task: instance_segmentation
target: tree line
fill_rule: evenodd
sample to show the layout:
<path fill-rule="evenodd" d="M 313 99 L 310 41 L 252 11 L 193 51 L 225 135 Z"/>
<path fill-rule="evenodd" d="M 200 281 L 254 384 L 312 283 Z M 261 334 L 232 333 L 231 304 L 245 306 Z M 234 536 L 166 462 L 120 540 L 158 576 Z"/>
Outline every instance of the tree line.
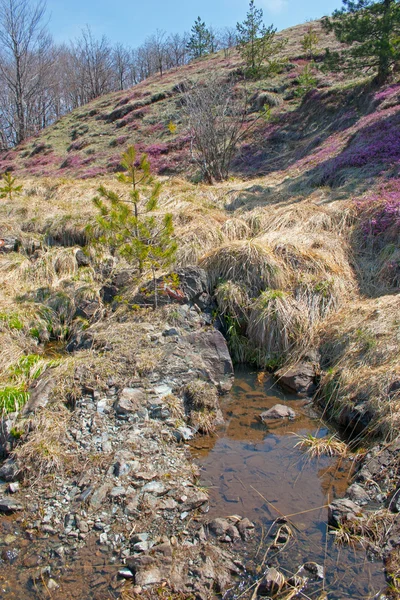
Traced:
<path fill-rule="evenodd" d="M 0 0 L 0 148 L 5 149 L 15 145 L 46 127 L 67 113 L 106 93 L 127 89 L 156 73 L 163 75 L 165 71 L 182 66 L 199 56 L 196 46 L 196 30 L 194 26 L 191 33 L 168 33 L 158 30 L 147 38 L 141 46 L 134 48 L 120 43 L 112 44 L 105 35 L 97 39 L 88 25 L 84 28 L 78 38 L 67 44 L 56 44 L 49 32 L 45 1 L 17 0 Z M 208 42 L 200 55 L 222 49 L 228 50 L 236 44 L 235 31 L 228 28 L 224 30 L 215 30 L 204 25 Z"/>
<path fill-rule="evenodd" d="M 119 43 L 111 44 L 107 37 L 96 38 L 88 25 L 84 28 L 78 38 L 67 44 L 55 44 L 49 32 L 45 0 L 0 0 L 0 149 L 6 149 L 15 145 L 49 125 L 65 114 L 106 93 L 126 89 L 157 73 L 162 77 L 165 72 L 223 48 L 227 57 L 232 47 L 237 47 L 245 64 L 245 76 L 255 78 L 265 77 L 280 68 L 279 54 L 286 40 L 276 40 L 274 26 L 265 27 L 262 10 L 256 8 L 254 0 L 250 0 L 248 13 L 245 20 L 234 28 L 219 30 L 209 27 L 198 17 L 189 33 L 171 34 L 158 30 L 139 47 L 133 48 Z M 326 54 L 324 64 L 331 70 L 354 70 L 366 69 L 377 74 L 378 83 L 385 82 L 398 67 L 400 59 L 400 0 L 343 0 L 343 8 L 323 20 L 324 28 L 335 33 L 338 40 L 348 45 L 348 50 Z M 312 49 L 303 48 L 312 55 Z M 311 28 L 309 35 L 316 36 Z"/>

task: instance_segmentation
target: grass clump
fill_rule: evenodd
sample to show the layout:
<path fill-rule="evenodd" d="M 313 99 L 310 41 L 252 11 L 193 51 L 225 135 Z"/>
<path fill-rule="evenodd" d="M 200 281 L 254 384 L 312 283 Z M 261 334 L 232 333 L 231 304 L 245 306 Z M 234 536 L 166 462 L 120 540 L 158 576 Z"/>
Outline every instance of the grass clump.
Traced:
<path fill-rule="evenodd" d="M 29 394 L 26 389 L 25 385 L 7 385 L 0 388 L 0 412 L 7 413 L 15 412 L 19 412 L 29 399 Z"/>
<path fill-rule="evenodd" d="M 281 290 L 272 289 L 261 293 L 252 305 L 247 332 L 248 337 L 260 348 L 266 364 L 272 360 L 278 365 L 283 362 L 294 349 L 305 343 L 305 335 L 307 331 L 307 319 L 302 308 L 293 297 Z"/>
<path fill-rule="evenodd" d="M 246 240 L 242 241 L 234 241 L 208 253 L 200 260 L 200 266 L 207 270 L 212 288 L 220 280 L 229 280 L 243 285 L 251 296 L 255 296 L 265 288 L 279 288 L 283 282 L 282 266 L 268 246 L 257 240 Z"/>
<path fill-rule="evenodd" d="M 217 392 L 215 388 L 209 384 L 200 380 L 196 380 L 188 384 L 184 390 L 186 414 L 188 414 L 190 423 L 193 428 L 200 433 L 207 435 L 215 431 L 216 426 L 216 422 L 220 416 L 220 412 Z"/>
<path fill-rule="evenodd" d="M 347 446 L 345 443 L 338 439 L 336 435 L 333 435 L 329 437 L 323 437 L 319 438 L 310 434 L 306 435 L 296 435 L 300 440 L 294 445 L 305 451 L 310 458 L 318 458 L 321 456 L 327 456 L 334 457 L 332 456 L 346 457 L 348 450 Z"/>

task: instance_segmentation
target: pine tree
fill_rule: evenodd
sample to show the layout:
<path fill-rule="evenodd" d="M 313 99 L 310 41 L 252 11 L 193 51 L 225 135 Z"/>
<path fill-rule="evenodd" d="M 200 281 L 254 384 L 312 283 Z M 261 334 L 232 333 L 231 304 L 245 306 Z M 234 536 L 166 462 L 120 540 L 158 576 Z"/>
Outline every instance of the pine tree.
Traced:
<path fill-rule="evenodd" d="M 199 58 L 211 52 L 211 43 L 212 41 L 210 32 L 207 28 L 205 22 L 203 22 L 199 16 L 195 22 L 191 29 L 191 36 L 187 45 L 187 47 L 193 59 Z"/>
<path fill-rule="evenodd" d="M 155 294 L 155 307 L 157 306 L 156 271 L 161 268 L 169 265 L 173 260 L 178 246 L 173 238 L 174 231 L 171 213 L 158 218 L 152 213 L 157 209 L 161 186 L 160 182 L 154 182 L 148 158 L 145 153 L 138 160 L 136 148 L 132 145 L 122 156 L 121 166 L 125 170 L 117 175 L 119 181 L 129 186 L 129 199 L 123 198 L 115 192 L 107 189 L 102 185 L 98 188 L 98 195 L 92 199 L 99 213 L 96 219 L 101 235 L 99 242 L 110 246 L 112 251 L 137 266 L 139 273 L 143 274 L 146 269 L 150 269 L 153 275 Z"/>
<path fill-rule="evenodd" d="M 310 24 L 307 31 L 304 36 L 301 43 L 304 51 L 309 59 L 312 60 L 316 51 L 319 40 L 319 37 L 314 28 L 312 24 Z"/>
<path fill-rule="evenodd" d="M 326 59 L 328 66 L 335 70 L 341 70 L 345 68 L 354 71 L 365 68 L 372 69 L 376 72 L 376 83 L 384 83 L 389 77 L 394 67 L 400 60 L 400 4 L 398 0 L 343 0 L 343 8 L 334 12 L 331 18 L 325 18 L 323 25 L 329 31 L 334 31 L 337 39 L 343 43 L 349 44 L 351 48 L 340 53 L 327 53 Z"/>
<path fill-rule="evenodd" d="M 277 69 L 280 62 L 273 59 L 286 44 L 286 40 L 282 40 L 278 42 L 275 39 L 276 29 L 272 26 L 266 27 L 263 22 L 263 11 L 255 7 L 254 0 L 250 0 L 248 12 L 244 23 L 237 23 L 238 43 L 239 51 L 246 64 L 247 70 L 247 74 L 253 77 L 259 77 L 263 70 L 263 62 L 267 64 L 266 72 Z"/>
<path fill-rule="evenodd" d="M 11 202 L 13 194 L 19 193 L 22 189 L 23 185 L 16 185 L 16 178 L 12 177 L 11 172 L 6 172 L 2 177 L 2 181 L 4 185 L 0 187 L 0 198 L 8 197 Z"/>

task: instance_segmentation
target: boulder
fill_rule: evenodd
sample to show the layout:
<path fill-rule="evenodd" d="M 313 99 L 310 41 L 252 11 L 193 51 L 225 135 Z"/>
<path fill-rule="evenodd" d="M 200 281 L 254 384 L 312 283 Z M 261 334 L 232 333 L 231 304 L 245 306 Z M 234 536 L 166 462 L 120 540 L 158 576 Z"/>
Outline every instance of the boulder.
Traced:
<path fill-rule="evenodd" d="M 277 371 L 276 376 L 280 385 L 285 389 L 293 393 L 295 393 L 303 397 L 313 396 L 317 389 L 319 370 L 319 360 L 317 355 L 315 355 L 310 355 L 305 357 L 305 360 L 299 362 L 288 369 L 284 368 Z"/>
<path fill-rule="evenodd" d="M 272 419 L 282 419 L 286 418 L 293 419 L 297 416 L 296 415 L 295 411 L 289 407 L 285 405 L 278 404 L 266 411 L 261 414 L 260 417 L 263 422 Z"/>
<path fill-rule="evenodd" d="M 226 341 L 222 334 L 216 330 L 210 330 L 191 333 L 184 337 L 184 341 L 185 345 L 189 346 L 189 351 L 193 353 L 193 363 L 197 368 L 198 372 L 204 379 L 208 380 L 216 386 L 221 393 L 229 391 L 233 384 L 233 379 L 234 375 L 233 366 Z"/>

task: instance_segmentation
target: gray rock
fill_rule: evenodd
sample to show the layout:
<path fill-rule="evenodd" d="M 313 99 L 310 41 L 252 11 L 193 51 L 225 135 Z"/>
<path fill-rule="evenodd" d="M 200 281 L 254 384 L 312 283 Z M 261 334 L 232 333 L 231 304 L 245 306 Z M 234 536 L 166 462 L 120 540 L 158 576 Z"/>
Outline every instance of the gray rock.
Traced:
<path fill-rule="evenodd" d="M 354 483 L 347 489 L 346 496 L 351 500 L 356 503 L 360 505 L 367 504 L 371 498 L 367 492 L 363 487 L 356 483 Z"/>
<path fill-rule="evenodd" d="M 194 332 L 184 337 L 185 345 L 189 345 L 190 351 L 194 353 L 193 364 L 198 366 L 199 372 L 207 379 L 217 387 L 220 392 L 228 392 L 231 388 L 233 384 L 233 366 L 226 340 L 220 332 L 216 330 Z"/>
<path fill-rule="evenodd" d="M 166 492 L 165 487 L 161 482 L 154 481 L 151 481 L 143 486 L 142 491 L 144 492 L 151 493 L 155 495 L 161 495 Z"/>
<path fill-rule="evenodd" d="M 280 571 L 273 567 L 266 570 L 264 575 L 259 585 L 258 590 L 258 594 L 262 596 L 273 596 L 279 592 L 280 592 L 285 583 L 285 578 Z"/>
<path fill-rule="evenodd" d="M 21 245 L 21 241 L 19 239 L 12 237 L 3 237 L 1 238 L 0 239 L 0 253 L 4 254 L 14 252 L 18 252 L 19 249 Z"/>
<path fill-rule="evenodd" d="M 3 480 L 7 482 L 10 482 L 20 478 L 21 474 L 20 470 L 15 460 L 10 458 L 5 461 L 0 469 L 0 480 Z"/>
<path fill-rule="evenodd" d="M 78 267 L 85 267 L 90 266 L 90 257 L 81 250 L 78 250 L 75 254 L 75 258 L 78 265 Z"/>
<path fill-rule="evenodd" d="M 311 575 L 314 579 L 318 579 L 323 580 L 325 575 L 324 567 L 314 562 L 307 562 L 302 565 L 300 570 L 298 571 L 298 575 L 305 576 L 309 577 Z"/>
<path fill-rule="evenodd" d="M 21 503 L 16 501 L 16 500 L 10 498 L 6 498 L 2 497 L 4 498 L 0 498 L 0 513 L 11 513 L 21 511 L 25 508 L 24 507 Z"/>
<path fill-rule="evenodd" d="M 282 369 L 276 372 L 276 376 L 280 385 L 291 392 L 293 392 L 302 396 L 312 396 L 315 392 L 317 388 L 317 384 L 316 383 L 319 370 L 315 363 L 305 362 L 301 362 L 288 369 Z"/>
<path fill-rule="evenodd" d="M 219 518 L 217 518 L 208 523 L 208 528 L 210 532 L 211 533 L 217 537 L 224 536 L 227 532 L 230 527 L 230 523 L 227 520 Z"/>
<path fill-rule="evenodd" d="M 250 537 L 250 535 L 254 532 L 255 526 L 248 518 L 244 518 L 238 523 L 237 527 L 240 534 L 243 539 L 246 540 Z"/>
<path fill-rule="evenodd" d="M 115 410 L 118 415 L 125 416 L 135 413 L 138 409 L 142 407 L 146 400 L 146 396 L 143 390 L 138 388 L 124 388 L 122 391 L 120 396 L 115 405 Z"/>
<path fill-rule="evenodd" d="M 333 501 L 328 508 L 328 524 L 334 527 L 338 527 L 347 521 L 353 521 L 363 516 L 362 510 L 359 505 L 355 503 L 351 500 L 347 498 L 344 498 Z"/>
<path fill-rule="evenodd" d="M 111 486 L 109 483 L 105 483 L 107 484 L 104 484 L 94 492 L 90 501 L 90 504 L 92 508 L 97 509 L 99 508 L 106 498 Z"/>
<path fill-rule="evenodd" d="M 133 579 L 134 575 L 130 569 L 126 568 L 123 568 L 118 571 L 118 575 L 123 578 L 126 579 Z"/>
<path fill-rule="evenodd" d="M 22 413 L 23 415 L 27 415 L 33 413 L 42 408 L 46 407 L 48 404 L 53 390 L 57 382 L 49 375 L 45 375 L 36 382 L 35 386 L 29 389 L 30 398 L 23 408 Z"/>
<path fill-rule="evenodd" d="M 8 492 L 12 494 L 19 492 L 20 486 L 18 482 L 13 482 L 9 484 L 8 488 Z"/>
<path fill-rule="evenodd" d="M 296 415 L 295 411 L 289 407 L 285 405 L 278 404 L 266 411 L 261 414 L 260 417 L 262 421 L 266 421 L 270 419 L 281 419 L 285 418 L 294 419 Z"/>

